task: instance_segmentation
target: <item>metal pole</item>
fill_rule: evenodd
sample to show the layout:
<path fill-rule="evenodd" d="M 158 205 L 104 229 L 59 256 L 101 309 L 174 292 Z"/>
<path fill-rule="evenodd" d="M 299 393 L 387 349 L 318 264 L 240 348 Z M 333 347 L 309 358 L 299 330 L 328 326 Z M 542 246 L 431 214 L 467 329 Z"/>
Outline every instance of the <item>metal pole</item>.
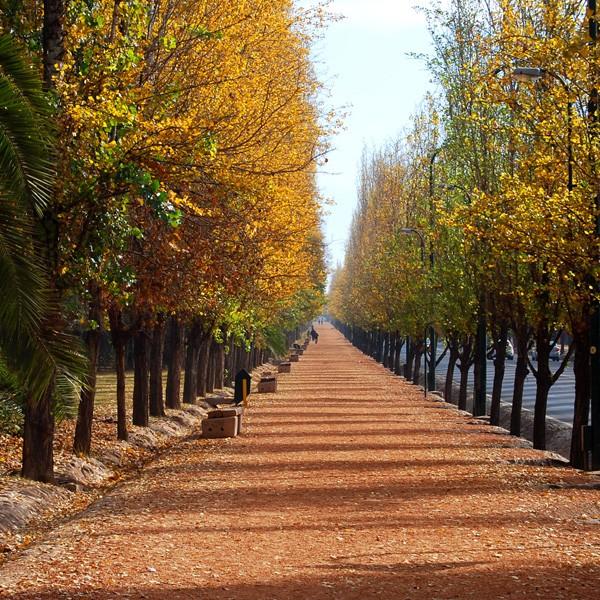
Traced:
<path fill-rule="evenodd" d="M 429 377 L 424 386 L 432 391 L 436 389 L 436 362 L 437 338 L 434 324 L 432 322 L 429 327 L 430 343 L 430 360 Z M 439 146 L 431 155 L 430 160 L 429 184 L 430 216 L 430 224 L 431 232 L 433 232 L 434 222 L 434 209 L 435 179 L 434 164 L 437 157 L 443 146 Z M 431 234 L 429 243 L 430 249 L 429 259 L 430 261 L 430 271 L 433 275 L 435 264 L 435 257 L 434 250 L 433 237 Z M 425 362 L 427 362 L 427 344 L 425 347 Z M 431 302 L 433 307 L 434 295 L 432 294 Z M 433 311 L 431 315 L 432 321 L 434 318 Z"/>
<path fill-rule="evenodd" d="M 600 305 L 595 295 L 592 301 L 592 312 L 590 320 L 590 364 L 591 416 L 591 470 L 600 470 Z M 589 28 L 589 33 L 592 45 L 591 59 L 593 66 L 592 86 L 589 97 L 588 112 L 590 123 L 592 141 L 596 141 L 598 134 L 598 94 L 597 83 L 596 50 L 598 35 L 597 6 L 596 0 L 588 0 Z M 596 190 L 594 205 L 596 210 L 595 219 L 595 234 L 596 240 L 600 240 L 600 191 Z M 596 149 L 592 148 L 593 161 L 596 162 Z M 594 285 L 594 292 L 598 293 L 598 281 Z M 597 176 L 595 163 L 592 172 Z"/>
<path fill-rule="evenodd" d="M 423 352 L 424 360 L 424 371 L 423 376 L 424 384 L 423 389 L 424 387 L 424 397 L 427 398 L 428 381 L 427 376 L 428 372 L 427 371 L 427 342 L 426 344 L 427 336 L 427 329 L 426 327 L 424 338 L 424 354 Z"/>
<path fill-rule="evenodd" d="M 420 255 L 423 272 L 425 271 L 425 251 L 426 243 L 424 234 L 418 229 L 410 227 L 406 227 L 399 230 L 402 234 L 414 234 L 418 236 L 420 244 Z M 424 358 L 424 394 L 427 398 L 427 389 L 428 385 L 427 374 L 427 332 L 425 329 L 424 348 L 423 356 Z M 407 362 L 408 360 L 408 346 L 407 344 Z"/>
<path fill-rule="evenodd" d="M 485 308 L 485 298 L 483 292 L 479 292 L 478 301 L 477 324 L 475 348 L 474 375 L 474 391 L 473 416 L 481 416 L 486 414 L 487 386 L 487 322 Z M 471 203 L 471 196 L 465 189 L 460 186 L 449 186 L 449 189 L 454 188 L 463 192 L 467 198 L 470 205 Z"/>

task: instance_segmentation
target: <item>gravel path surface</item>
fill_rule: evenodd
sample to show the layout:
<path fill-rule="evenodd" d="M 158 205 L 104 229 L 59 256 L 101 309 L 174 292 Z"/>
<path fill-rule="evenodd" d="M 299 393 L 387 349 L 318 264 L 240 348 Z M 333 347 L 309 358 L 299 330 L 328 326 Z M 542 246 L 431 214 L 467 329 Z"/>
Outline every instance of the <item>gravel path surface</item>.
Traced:
<path fill-rule="evenodd" d="M 230 440 L 188 440 L 147 467 L 140 477 L 118 486 L 84 513 L 62 525 L 42 540 L 3 565 L 0 571 L 0 597 L 23 599 L 93 598 L 208 599 L 417 599 L 508 598 L 583 599 L 600 598 L 600 491 L 573 487 L 591 482 L 590 477 L 571 470 L 532 465 L 541 454 L 519 447 L 518 441 L 475 422 L 446 405 L 424 400 L 421 391 L 393 376 L 352 347 L 330 325 L 322 325 L 318 345 L 312 344 L 290 374 L 279 375 L 279 392 L 274 395 L 252 395 L 244 435 Z"/>

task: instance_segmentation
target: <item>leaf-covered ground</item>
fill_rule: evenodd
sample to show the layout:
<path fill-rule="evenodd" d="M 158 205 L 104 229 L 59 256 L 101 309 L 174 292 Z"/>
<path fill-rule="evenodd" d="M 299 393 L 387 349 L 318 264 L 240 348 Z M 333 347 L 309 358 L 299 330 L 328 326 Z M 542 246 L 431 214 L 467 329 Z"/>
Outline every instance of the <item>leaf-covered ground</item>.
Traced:
<path fill-rule="evenodd" d="M 150 428 L 133 426 L 131 422 L 131 400 L 127 409 L 128 419 L 129 443 L 116 440 L 116 403 L 115 399 L 116 379 L 113 373 L 100 373 L 98 377 L 96 403 L 93 424 L 93 439 L 91 460 L 83 460 L 75 456 L 72 449 L 76 420 L 76 412 L 68 413 L 57 424 L 54 439 L 55 473 L 61 483 L 76 482 L 78 491 L 73 493 L 60 486 L 36 483 L 20 478 L 22 439 L 16 435 L 0 434 L 0 562 L 16 550 L 30 544 L 61 520 L 84 509 L 109 487 L 122 480 L 131 477 L 158 453 L 177 442 L 199 423 L 204 413 L 198 406 L 192 407 L 185 405 L 181 411 L 167 409 L 165 418 L 150 418 Z M 126 386 L 129 400 L 132 394 L 133 374 L 128 374 Z"/>
<path fill-rule="evenodd" d="M 404 598 L 409 599 L 506 598 L 587 599 L 600 596 L 600 491 L 578 487 L 593 481 L 590 476 L 570 470 L 534 465 L 541 453 L 519 447 L 519 441 L 485 428 L 443 404 L 424 400 L 421 391 L 393 376 L 352 347 L 328 325 L 321 327 L 318 345 L 312 345 L 289 375 L 280 375 L 277 395 L 253 395 L 244 435 L 230 440 L 190 440 L 171 449 L 134 479 L 117 486 L 85 512 L 61 526 L 0 568 L 1 596 L 19 599 L 103 598 L 312 599 Z"/>

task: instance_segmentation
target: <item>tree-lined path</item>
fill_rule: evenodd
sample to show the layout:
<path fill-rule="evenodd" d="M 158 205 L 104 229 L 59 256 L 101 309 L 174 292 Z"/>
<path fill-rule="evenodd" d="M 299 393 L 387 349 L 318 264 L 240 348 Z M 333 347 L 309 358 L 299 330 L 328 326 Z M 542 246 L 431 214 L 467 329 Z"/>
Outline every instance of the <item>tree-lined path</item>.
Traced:
<path fill-rule="evenodd" d="M 518 447 L 518 440 L 491 431 L 439 403 L 424 400 L 421 393 L 357 351 L 329 325 L 323 325 L 317 345 L 312 344 L 290 375 L 280 375 L 277 395 L 253 395 L 244 436 L 229 440 L 188 440 L 145 469 L 141 476 L 117 487 L 80 516 L 60 526 L 47 538 L 0 568 L 1 598 L 167 598 L 256 599 L 393 598 L 422 599 L 481 598 L 591 598 L 600 588 L 600 508 L 597 490 L 550 487 L 554 483 L 584 483 L 590 479 L 571 470 L 525 464 L 539 453 Z"/>

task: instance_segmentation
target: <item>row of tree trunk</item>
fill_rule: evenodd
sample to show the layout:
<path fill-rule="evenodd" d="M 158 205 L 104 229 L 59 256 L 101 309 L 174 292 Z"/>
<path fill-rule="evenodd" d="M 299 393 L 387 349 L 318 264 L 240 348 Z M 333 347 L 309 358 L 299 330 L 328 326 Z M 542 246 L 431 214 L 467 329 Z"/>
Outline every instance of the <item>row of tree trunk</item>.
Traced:
<path fill-rule="evenodd" d="M 109 312 L 110 334 L 115 353 L 117 416 L 117 437 L 121 440 L 128 440 L 125 382 L 126 378 L 125 357 L 127 344 L 133 339 L 133 353 L 134 375 L 132 421 L 134 425 L 148 426 L 150 416 L 160 417 L 165 415 L 165 408 L 180 409 L 182 404 L 195 404 L 198 398 L 231 384 L 233 377 L 240 369 L 252 370 L 267 360 L 269 353 L 253 344 L 246 348 L 237 346 L 232 339 L 227 343 L 229 351 L 225 352 L 225 344 L 215 339 L 211 327 L 200 319 L 195 319 L 188 323 L 176 316 L 167 318 L 163 315 L 129 318 L 118 308 L 113 307 Z M 86 389 L 81 394 L 74 443 L 74 451 L 80 454 L 88 454 L 91 449 L 97 363 L 100 337 L 100 328 L 87 333 L 85 337 L 90 358 L 90 366 Z M 91 303 L 90 313 L 96 323 L 102 323 L 102 316 L 98 303 Z M 165 365 L 167 369 L 165 393 L 163 395 L 163 372 Z"/>
<path fill-rule="evenodd" d="M 510 433 L 516 436 L 521 436 L 521 420 L 524 388 L 527 375 L 532 372 L 536 379 L 536 394 L 533 438 L 534 448 L 546 449 L 546 416 L 549 390 L 563 372 L 573 351 L 575 355 L 574 367 L 576 382 L 576 391 L 571 461 L 574 466 L 583 467 L 584 459 L 581 447 L 581 426 L 587 423 L 587 412 L 589 408 L 589 390 L 581 389 L 589 385 L 588 354 L 584 336 L 576 334 L 574 342 L 555 373 L 549 368 L 552 333 L 550 322 L 541 322 L 537 328 L 531 328 L 524 319 L 519 319 L 517 315 L 512 324 L 516 345 L 516 365 L 511 410 Z M 334 322 L 345 337 L 364 353 L 374 358 L 396 374 L 416 383 L 420 383 L 420 371 L 423 358 L 428 361 L 424 341 L 403 337 L 397 332 L 367 331 L 357 327 Z M 475 335 L 450 332 L 446 335 L 446 349 L 437 361 L 436 367 L 447 352 L 448 360 L 444 386 L 444 397 L 447 402 L 453 402 L 463 411 L 467 409 L 469 372 L 474 363 L 475 355 Z M 494 357 L 494 371 L 489 422 L 493 425 L 499 425 L 502 388 L 506 366 L 506 352 L 508 344 L 509 323 L 504 320 L 492 321 L 491 351 Z M 529 356 L 532 340 L 536 342 L 537 354 L 536 368 L 532 365 Z M 458 397 L 454 402 L 454 375 L 457 366 L 460 373 Z M 401 354 L 404 346 L 404 365 Z"/>

